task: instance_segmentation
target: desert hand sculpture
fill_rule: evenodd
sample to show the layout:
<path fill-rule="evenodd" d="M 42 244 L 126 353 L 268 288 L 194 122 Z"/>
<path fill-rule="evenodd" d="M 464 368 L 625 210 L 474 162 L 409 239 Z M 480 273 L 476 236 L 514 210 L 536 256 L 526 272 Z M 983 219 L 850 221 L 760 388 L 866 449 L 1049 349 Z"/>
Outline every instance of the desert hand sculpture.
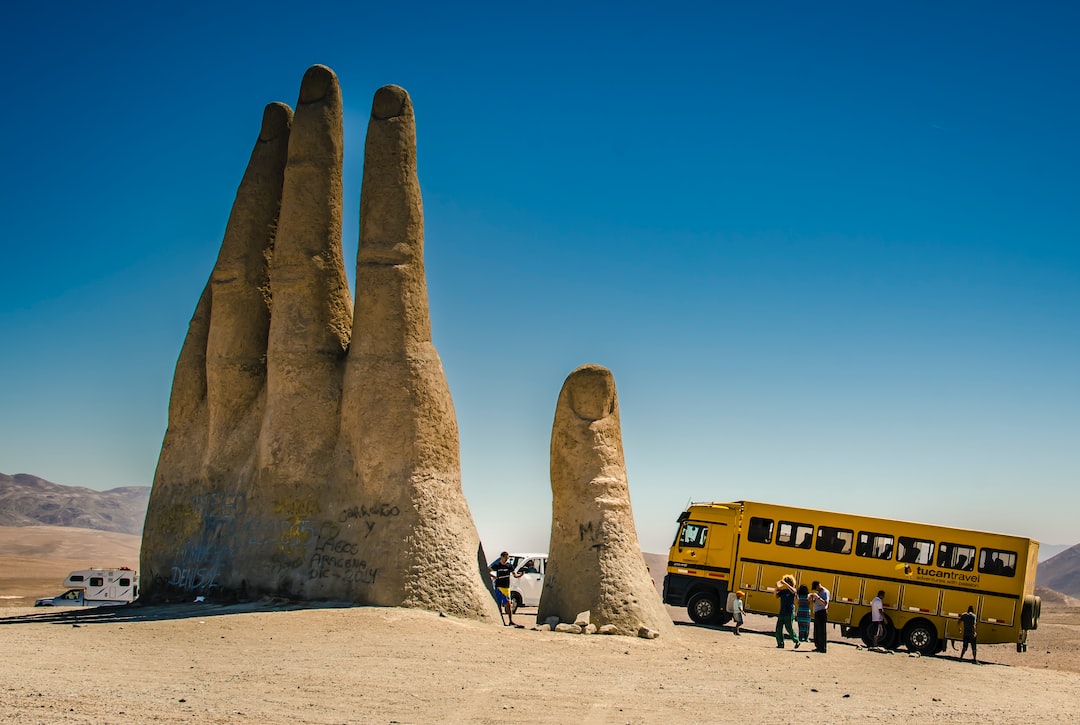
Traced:
<path fill-rule="evenodd" d="M 598 365 L 584 365 L 567 376 L 558 399 L 551 437 L 550 472 L 553 501 L 553 514 L 548 562 L 537 618 L 541 622 L 555 615 L 562 622 L 573 622 L 578 614 L 589 610 L 591 623 L 597 626 L 612 625 L 619 634 L 638 635 L 644 629 L 671 637 L 676 631 L 655 587 L 642 556 L 634 523 L 622 445 L 620 414 L 614 377 L 610 371 Z"/>
<path fill-rule="evenodd" d="M 226 598 L 269 596 L 420 608 L 493 621 L 498 614 L 488 589 L 479 538 L 461 489 L 457 421 L 442 365 L 432 341 L 423 255 L 423 213 L 416 167 L 415 123 L 411 101 L 404 89 L 387 85 L 375 93 L 365 148 L 355 311 L 342 260 L 342 102 L 337 76 L 327 67 L 313 66 L 303 78 L 295 115 L 284 104 L 267 105 L 260 133 L 235 200 L 216 265 L 198 303 L 176 367 L 166 431 L 146 518 L 141 555 L 143 598 L 156 601 L 205 595 Z"/>

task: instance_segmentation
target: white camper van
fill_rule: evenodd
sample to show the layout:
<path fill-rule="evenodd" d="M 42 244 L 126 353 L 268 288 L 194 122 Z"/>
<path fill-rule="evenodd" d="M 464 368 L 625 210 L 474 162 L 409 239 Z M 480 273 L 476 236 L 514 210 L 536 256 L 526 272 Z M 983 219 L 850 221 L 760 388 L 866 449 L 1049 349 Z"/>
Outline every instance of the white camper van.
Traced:
<path fill-rule="evenodd" d="M 510 554 L 509 561 L 515 571 L 522 574 L 521 578 L 511 577 L 511 589 L 512 611 L 516 612 L 519 607 L 534 607 L 538 606 L 543 587 L 547 558 L 547 554 L 541 553 L 527 553 L 523 554 Z"/>
<path fill-rule="evenodd" d="M 95 606 L 128 604 L 138 597 L 138 574 L 133 570 L 126 567 L 117 568 L 91 568 L 71 572 L 64 581 L 63 586 L 70 587 L 66 592 L 55 597 L 38 599 L 34 606 Z"/>

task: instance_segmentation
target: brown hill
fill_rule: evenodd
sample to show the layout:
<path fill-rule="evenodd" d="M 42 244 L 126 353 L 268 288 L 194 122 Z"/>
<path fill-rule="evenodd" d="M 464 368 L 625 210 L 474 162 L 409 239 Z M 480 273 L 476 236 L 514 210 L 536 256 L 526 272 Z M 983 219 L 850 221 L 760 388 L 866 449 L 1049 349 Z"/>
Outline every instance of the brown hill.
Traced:
<path fill-rule="evenodd" d="M 134 569 L 138 567 L 141 537 L 130 534 L 59 526 L 0 526 L 0 606 L 30 606 L 36 598 L 62 593 L 62 582 L 70 571 L 91 567 L 113 567 L 126 566 Z"/>
<path fill-rule="evenodd" d="M 29 474 L 6 475 L 0 472 L 0 526 L 29 526 L 44 525 L 81 528 L 137 535 L 141 534 L 150 491 L 150 487 L 123 487 L 102 491 L 53 483 Z"/>
<path fill-rule="evenodd" d="M 1039 564 L 1037 572 L 1037 584 L 1073 597 L 1080 597 L 1080 543 Z"/>

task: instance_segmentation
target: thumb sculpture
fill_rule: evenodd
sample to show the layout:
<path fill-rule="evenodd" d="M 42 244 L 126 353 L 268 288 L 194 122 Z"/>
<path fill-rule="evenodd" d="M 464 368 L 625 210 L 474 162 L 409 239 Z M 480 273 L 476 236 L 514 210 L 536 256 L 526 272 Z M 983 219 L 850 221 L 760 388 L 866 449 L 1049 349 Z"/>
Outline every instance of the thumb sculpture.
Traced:
<path fill-rule="evenodd" d="M 551 438 L 550 473 L 553 498 L 553 515 L 547 568 L 537 618 L 541 622 L 556 616 L 562 622 L 573 622 L 579 613 L 590 611 L 590 622 L 598 627 L 611 624 L 619 634 L 638 635 L 645 629 L 667 637 L 675 637 L 675 629 L 655 587 L 641 553 L 633 517 L 622 445 L 620 417 L 614 376 L 608 369 L 597 365 L 584 365 L 567 376 L 558 399 Z"/>
<path fill-rule="evenodd" d="M 141 555 L 143 600 L 160 601 L 205 596 L 226 599 L 267 596 L 419 608 L 493 622 L 497 617 L 478 535 L 461 489 L 457 421 L 442 365 L 432 341 L 423 253 L 424 221 L 416 165 L 415 121 L 410 96 L 398 86 L 384 86 L 374 95 L 365 148 L 354 310 L 342 259 L 342 99 L 337 77 L 328 67 L 314 66 L 304 75 L 295 114 L 284 104 L 267 105 L 258 139 L 237 193 L 216 264 L 196 308 L 176 368 L 165 435 L 146 516 Z"/>

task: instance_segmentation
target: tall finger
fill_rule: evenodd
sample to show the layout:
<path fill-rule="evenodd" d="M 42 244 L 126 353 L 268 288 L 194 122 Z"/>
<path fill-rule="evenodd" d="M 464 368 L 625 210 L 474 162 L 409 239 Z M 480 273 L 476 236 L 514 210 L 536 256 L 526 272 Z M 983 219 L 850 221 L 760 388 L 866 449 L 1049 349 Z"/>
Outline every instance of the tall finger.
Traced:
<path fill-rule="evenodd" d="M 379 568 L 378 578 L 365 593 L 367 603 L 414 606 L 471 617 L 494 618 L 495 611 L 478 566 L 479 538 L 461 488 L 458 432 L 453 404 L 440 359 L 432 342 L 423 254 L 424 238 L 422 202 L 417 174 L 415 121 L 411 100 L 403 88 L 387 85 L 376 92 L 368 125 L 361 196 L 360 239 L 357 260 L 357 299 L 343 400 L 343 434 L 351 454 L 364 499 L 395 513 L 374 522 L 364 539 L 365 556 Z"/>
<path fill-rule="evenodd" d="M 267 405 L 260 445 L 261 466 L 278 480 L 297 482 L 311 479 L 313 462 L 328 456 L 337 438 L 342 367 L 351 329 L 352 304 L 341 253 L 342 180 L 342 103 L 338 79 L 331 69 L 319 65 L 311 67 L 304 75 L 290 133 L 278 227 L 270 269 L 271 311 L 267 355 Z"/>
<path fill-rule="evenodd" d="M 259 421 L 253 406 L 265 384 L 267 344 L 270 318 L 270 292 L 269 265 L 280 208 L 292 112 L 286 104 L 274 103 L 265 106 L 261 129 L 233 205 L 218 258 L 211 277 L 212 311 L 206 355 L 207 392 L 209 419 L 210 464 L 222 457 L 229 458 L 230 441 L 239 435 L 242 444 L 250 444 L 256 431 L 246 429 Z M 245 430 L 236 430 L 243 422 Z M 223 461 L 225 466 L 235 461 Z"/>

